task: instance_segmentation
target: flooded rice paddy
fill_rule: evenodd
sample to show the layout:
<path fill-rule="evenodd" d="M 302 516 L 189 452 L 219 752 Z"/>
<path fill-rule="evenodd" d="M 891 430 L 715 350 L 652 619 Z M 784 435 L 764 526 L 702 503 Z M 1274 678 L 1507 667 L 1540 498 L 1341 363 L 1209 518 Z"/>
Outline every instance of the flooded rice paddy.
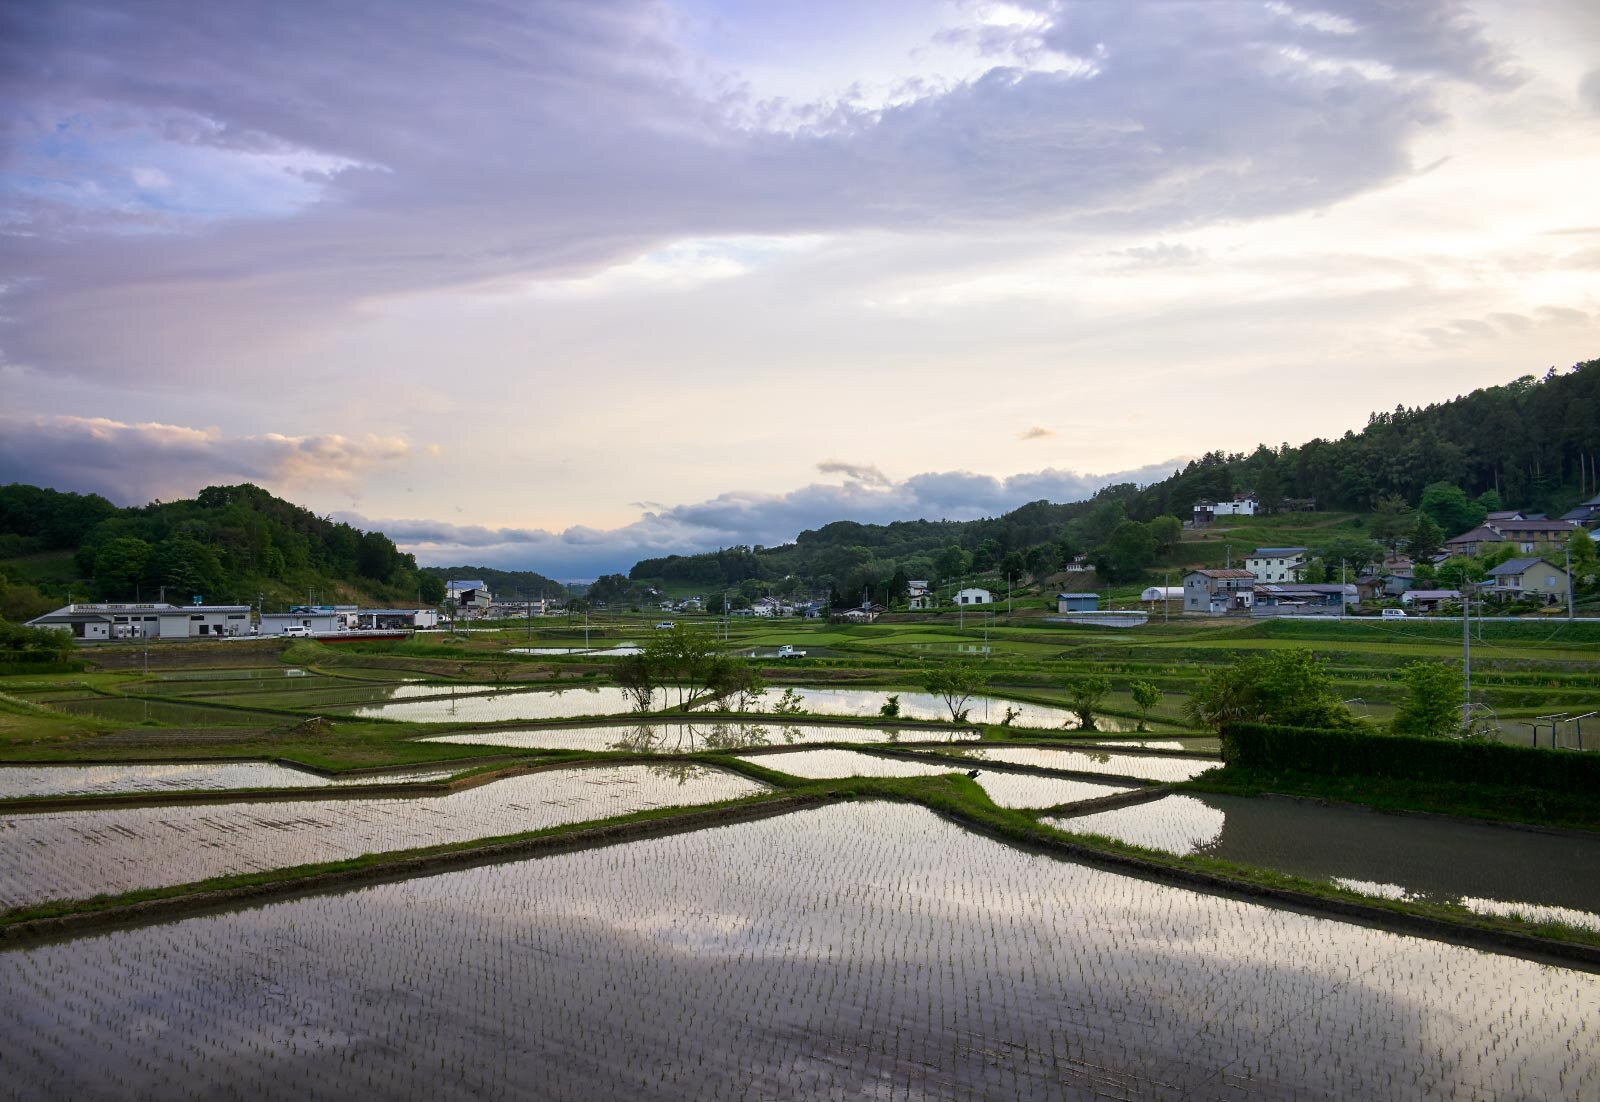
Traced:
<path fill-rule="evenodd" d="M 1600 837 L 1538 832 L 1485 824 L 1386 814 L 1362 808 L 1283 800 L 1203 794 L 1166 796 L 1151 803 L 1046 822 L 1069 832 L 1099 834 L 1132 844 L 1177 854 L 1199 854 L 1339 883 L 1354 890 L 1382 897 L 1457 902 L 1483 914 L 1519 914 L 1534 920 L 1551 918 L 1600 930 Z"/>
<path fill-rule="evenodd" d="M 420 722 L 497 722 L 623 714 L 632 710 L 630 698 L 617 686 L 597 686 L 556 691 L 513 691 L 486 696 L 397 702 L 356 707 L 348 712 L 353 716 Z M 926 692 L 812 687 L 793 687 L 803 714 L 877 718 L 889 696 L 898 697 L 901 719 L 949 721 L 951 713 L 940 698 Z M 971 722 L 1001 722 L 1009 708 L 1016 710 L 1013 726 L 1053 729 L 1077 727 L 1077 717 L 1066 709 L 983 696 L 967 702 Z M 750 708 L 755 712 L 774 707 L 784 690 L 770 687 L 764 698 Z M 1096 722 L 1103 731 L 1131 730 L 1131 722 L 1101 716 Z M 651 707 L 665 707 L 668 701 L 666 694 L 658 692 Z"/>
<path fill-rule="evenodd" d="M 818 749 L 746 756 L 743 760 L 796 777 L 811 779 L 930 776 L 962 770 L 960 765 L 938 765 L 841 749 Z M 1011 808 L 1051 808 L 1129 791 L 1128 787 L 1062 778 L 982 770 L 976 782 L 997 806 Z"/>
<path fill-rule="evenodd" d="M 255 788 L 308 788 L 374 784 L 395 784 L 442 780 L 452 775 L 452 770 L 402 771 L 365 774 L 347 777 L 330 777 L 273 763 L 244 761 L 212 763 L 136 763 L 105 765 L 0 766 L 0 798 L 135 793 L 158 793 Z"/>
<path fill-rule="evenodd" d="M 563 769 L 507 778 L 443 797 L 305 800 L 8 814 L 0 817 L 0 907 L 192 882 L 212 877 L 351 858 L 361 855 L 500 836 L 661 807 L 696 805 L 752 795 L 768 790 L 754 781 L 711 768 L 674 764 Z"/>
<path fill-rule="evenodd" d="M 976 731 L 907 728 L 859 727 L 842 725 L 733 722 L 725 723 L 660 722 L 581 727 L 483 731 L 427 738 L 418 741 L 538 749 L 586 751 L 625 751 L 637 753 L 685 753 L 822 742 L 878 743 L 977 740 Z"/>
<path fill-rule="evenodd" d="M 131 698 L 94 697 L 50 702 L 47 707 L 76 715 L 85 715 L 120 723 L 192 727 L 255 727 L 284 722 L 283 717 L 271 713 L 188 703 L 179 703 Z"/>
<path fill-rule="evenodd" d="M 1591 1099 L 1600 1094 L 1600 976 L 1139 880 L 1007 847 L 910 805 L 845 804 L 763 820 L 389 883 L 0 953 L 0 1062 L 15 1096 L 138 1097 L 182 1093 L 200 1097 L 682 1099 L 1432 1098 Z"/>
<path fill-rule="evenodd" d="M 1171 783 L 1190 779 L 1209 769 L 1219 767 L 1222 762 L 1166 756 L 1128 754 L 1096 749 L 1067 749 L 1016 747 L 962 747 L 951 749 L 966 758 L 1082 773 L 1117 775 L 1158 782 Z"/>

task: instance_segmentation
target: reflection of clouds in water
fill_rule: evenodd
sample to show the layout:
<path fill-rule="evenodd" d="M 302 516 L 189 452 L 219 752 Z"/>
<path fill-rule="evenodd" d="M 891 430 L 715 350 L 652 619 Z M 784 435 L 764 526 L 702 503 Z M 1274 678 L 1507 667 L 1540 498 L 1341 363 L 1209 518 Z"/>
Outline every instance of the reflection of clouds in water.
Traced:
<path fill-rule="evenodd" d="M 860 743 L 931 742 L 955 738 L 976 739 L 975 732 L 938 729 L 918 730 L 767 721 L 756 723 L 732 720 L 718 723 L 693 723 L 680 721 L 517 730 L 478 731 L 430 737 L 419 741 L 509 747 L 528 749 L 599 751 L 611 750 L 638 753 L 684 753 L 825 742 Z"/>
<path fill-rule="evenodd" d="M 1050 825 L 1069 832 L 1098 834 L 1129 844 L 1181 855 L 1204 852 L 1220 841 L 1226 818 L 1225 813 L 1194 798 L 1185 796 L 1168 796 L 1150 803 L 1070 818 L 1055 818 L 1047 820 Z"/>

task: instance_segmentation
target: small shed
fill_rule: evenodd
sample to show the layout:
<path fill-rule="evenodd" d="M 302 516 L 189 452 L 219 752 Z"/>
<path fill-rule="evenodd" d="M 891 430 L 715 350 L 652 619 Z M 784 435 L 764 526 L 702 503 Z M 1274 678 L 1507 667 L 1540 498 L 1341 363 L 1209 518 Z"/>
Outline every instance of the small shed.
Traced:
<path fill-rule="evenodd" d="M 1099 610 L 1099 594 L 1094 592 L 1065 592 L 1057 594 L 1058 613 L 1064 614 L 1071 612 L 1094 612 Z"/>
<path fill-rule="evenodd" d="M 1143 590 L 1140 596 L 1140 602 L 1172 601 L 1179 602 L 1183 601 L 1185 593 L 1183 586 L 1151 586 Z"/>

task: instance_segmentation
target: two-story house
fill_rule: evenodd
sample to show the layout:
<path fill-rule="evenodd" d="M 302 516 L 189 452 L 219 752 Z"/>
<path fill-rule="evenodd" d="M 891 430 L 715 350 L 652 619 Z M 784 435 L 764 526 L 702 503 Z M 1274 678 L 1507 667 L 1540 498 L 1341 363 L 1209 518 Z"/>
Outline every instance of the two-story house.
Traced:
<path fill-rule="evenodd" d="M 1255 549 L 1246 559 L 1245 567 L 1257 581 L 1265 583 L 1298 583 L 1303 575 L 1307 560 L 1307 547 L 1267 547 Z"/>
<path fill-rule="evenodd" d="M 1488 570 L 1490 585 L 1486 593 L 1506 599 L 1533 597 L 1550 604 L 1565 600 L 1570 583 L 1566 570 L 1538 557 L 1521 557 L 1508 560 Z"/>
<path fill-rule="evenodd" d="M 1257 580 L 1250 571 L 1239 569 L 1201 569 L 1189 572 L 1184 578 L 1184 610 L 1188 612 L 1211 613 L 1216 614 L 1249 609 L 1253 602 L 1253 587 Z"/>

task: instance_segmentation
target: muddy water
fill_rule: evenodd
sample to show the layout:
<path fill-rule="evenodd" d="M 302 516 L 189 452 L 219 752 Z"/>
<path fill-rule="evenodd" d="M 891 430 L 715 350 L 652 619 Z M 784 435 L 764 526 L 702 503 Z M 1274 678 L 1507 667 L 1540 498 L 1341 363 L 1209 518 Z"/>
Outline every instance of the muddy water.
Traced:
<path fill-rule="evenodd" d="M 707 803 L 765 792 L 765 786 L 722 771 L 695 766 L 666 764 L 568 769 L 509 778 L 441 797 L 240 803 L 19 814 L 0 816 L 0 907 L 192 882 L 217 876 L 352 858 L 360 855 L 491 837 L 604 818 L 650 808 Z"/>
<path fill-rule="evenodd" d="M 394 784 L 444 779 L 452 775 L 449 770 L 404 771 L 339 778 L 331 778 L 266 762 L 230 762 L 226 763 L 29 766 L 0 766 L 0 798 L 64 795 L 96 795 L 122 793 L 148 793 L 245 788 L 307 788 L 379 783 Z"/>
<path fill-rule="evenodd" d="M 19 1097 L 549 1098 L 566 1100 L 1248 1098 L 1277 1099 L 1590 1099 L 1600 1096 L 1600 977 L 1147 882 L 1015 850 L 908 805 L 841 805 L 755 822 L 318 896 L 0 954 L 0 1091 Z"/>
<path fill-rule="evenodd" d="M 1168 796 L 1150 803 L 1083 816 L 1046 820 L 1064 830 L 1105 835 L 1125 842 L 1180 854 L 1200 854 L 1326 880 L 1381 897 L 1461 902 L 1483 913 L 1520 913 L 1531 918 L 1555 918 L 1600 930 L 1600 837 L 1548 834 L 1484 824 L 1391 815 L 1353 807 L 1333 807 L 1295 801 L 1205 794 Z"/>
<path fill-rule="evenodd" d="M 840 749 L 820 749 L 751 756 L 744 759 L 773 770 L 808 779 L 863 777 L 929 776 L 964 770 L 961 765 L 935 765 Z M 1128 787 L 1062 778 L 981 770 L 976 780 L 997 806 L 1012 808 L 1049 808 L 1129 791 Z"/>
<path fill-rule="evenodd" d="M 825 742 L 879 743 L 902 742 L 942 742 L 977 739 L 976 732 L 931 728 L 886 728 L 839 725 L 767 723 L 689 723 L 671 721 L 587 727 L 484 731 L 428 738 L 418 741 L 514 747 L 521 749 L 546 749 L 648 753 L 682 753 Z"/>

